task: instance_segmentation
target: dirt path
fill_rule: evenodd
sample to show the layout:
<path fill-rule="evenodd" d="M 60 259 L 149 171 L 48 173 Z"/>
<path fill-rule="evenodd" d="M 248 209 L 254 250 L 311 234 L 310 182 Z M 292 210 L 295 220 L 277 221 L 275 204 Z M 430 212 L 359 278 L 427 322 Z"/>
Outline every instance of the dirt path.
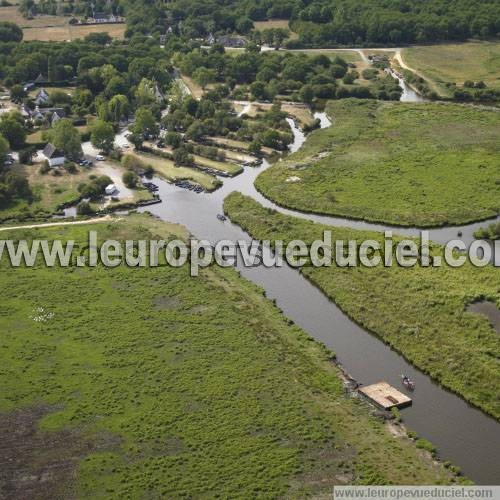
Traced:
<path fill-rule="evenodd" d="M 121 219 L 118 218 L 114 218 L 108 215 L 107 216 L 85 220 L 75 221 L 58 222 L 50 223 L 44 223 L 29 225 L 9 227 L 0 227 L 0 231 L 4 231 L 20 229 L 29 229 L 47 227 L 55 227 L 59 226 L 91 224 L 109 221 L 113 220 L 117 221 Z"/>

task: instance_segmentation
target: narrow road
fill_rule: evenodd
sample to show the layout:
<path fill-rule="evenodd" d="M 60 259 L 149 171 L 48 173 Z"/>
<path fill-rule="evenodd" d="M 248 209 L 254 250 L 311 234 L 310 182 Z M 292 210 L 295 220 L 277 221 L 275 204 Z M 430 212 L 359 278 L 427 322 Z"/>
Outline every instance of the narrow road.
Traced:
<path fill-rule="evenodd" d="M 115 218 L 109 215 L 105 215 L 107 216 L 85 220 L 72 221 L 49 223 L 44 223 L 29 225 L 18 226 L 8 227 L 0 227 L 0 231 L 5 231 L 21 229 L 30 229 L 48 227 L 52 227 L 74 225 L 78 225 L 91 224 L 109 221 L 112 220 L 118 221 L 121 218 Z"/>

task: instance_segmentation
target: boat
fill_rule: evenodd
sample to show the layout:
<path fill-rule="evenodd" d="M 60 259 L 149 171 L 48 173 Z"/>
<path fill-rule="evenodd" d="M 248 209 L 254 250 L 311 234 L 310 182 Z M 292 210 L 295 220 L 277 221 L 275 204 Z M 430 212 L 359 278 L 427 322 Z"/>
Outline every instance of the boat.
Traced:
<path fill-rule="evenodd" d="M 403 385 L 409 390 L 413 391 L 415 388 L 415 382 L 413 381 L 407 376 L 403 374 L 401 376 Z"/>
<path fill-rule="evenodd" d="M 227 220 L 227 217 L 225 215 L 221 214 L 217 214 L 217 219 L 223 222 Z"/>

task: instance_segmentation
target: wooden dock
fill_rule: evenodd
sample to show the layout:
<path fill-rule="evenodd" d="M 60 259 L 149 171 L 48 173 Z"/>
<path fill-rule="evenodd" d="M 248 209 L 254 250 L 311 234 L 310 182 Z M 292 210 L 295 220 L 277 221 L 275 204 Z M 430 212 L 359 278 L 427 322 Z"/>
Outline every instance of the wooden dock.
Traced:
<path fill-rule="evenodd" d="M 412 404 L 412 400 L 410 398 L 393 387 L 386 382 L 382 381 L 371 385 L 359 388 L 358 391 L 378 406 L 386 410 L 388 410 L 394 407 L 401 408 Z"/>

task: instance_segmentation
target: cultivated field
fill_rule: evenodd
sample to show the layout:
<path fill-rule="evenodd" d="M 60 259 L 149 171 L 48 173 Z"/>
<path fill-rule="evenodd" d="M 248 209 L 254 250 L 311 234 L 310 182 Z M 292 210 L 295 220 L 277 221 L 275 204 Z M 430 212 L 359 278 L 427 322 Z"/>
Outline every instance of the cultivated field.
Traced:
<path fill-rule="evenodd" d="M 203 270 L 197 278 L 190 277 L 187 266 L 132 267 L 59 267 L 13 268 L 1 262 L 0 286 L 9 292 L 2 300 L 0 322 L 4 363 L 0 372 L 0 436 L 4 460 L 0 474 L 0 496 L 12 498 L 142 498 L 188 498 L 211 497 L 240 498 L 243 492 L 253 498 L 327 498 L 334 484 L 447 484 L 452 475 L 411 442 L 398 426 L 396 438 L 382 420 L 371 417 L 367 405 L 347 395 L 329 353 L 298 328 L 289 324 L 258 287 L 241 278 L 233 269 L 214 266 Z M 17 230 L 4 233 L 6 239 L 76 240 L 76 255 L 88 248 L 88 230 L 96 230 L 100 240 L 166 240 L 186 238 L 186 230 L 151 217 L 135 216 L 93 224 Z"/>
<path fill-rule="evenodd" d="M 405 64 L 420 74 L 434 86 L 442 96 L 451 96 L 451 91 L 444 85 L 448 83 L 455 83 L 460 86 L 466 81 L 484 81 L 489 88 L 500 89 L 500 42 L 469 42 L 458 44 L 448 44 L 414 47 L 403 49 L 401 55 Z"/>
<path fill-rule="evenodd" d="M 300 151 L 262 173 L 255 182 L 258 188 L 279 204 L 296 209 L 401 225 L 430 226 L 460 224 L 496 216 L 500 211 L 500 143 L 497 136 L 500 125 L 500 114 L 454 104 L 422 104 L 386 103 L 348 99 L 343 101 L 332 101 L 326 110 L 333 119 L 333 127 L 313 132 Z M 290 176 L 299 176 L 300 182 L 286 182 Z"/>

